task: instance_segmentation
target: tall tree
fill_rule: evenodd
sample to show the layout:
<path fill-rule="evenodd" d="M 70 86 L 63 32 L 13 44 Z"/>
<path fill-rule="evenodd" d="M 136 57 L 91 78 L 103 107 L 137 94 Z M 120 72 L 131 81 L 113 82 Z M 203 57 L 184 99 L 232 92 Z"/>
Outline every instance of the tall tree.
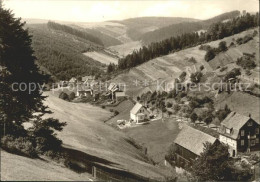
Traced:
<path fill-rule="evenodd" d="M 41 87 L 48 77 L 42 74 L 41 74 L 36 64 L 35 65 L 36 57 L 32 54 L 34 53 L 31 47 L 31 38 L 28 33 L 24 28 L 25 23 L 22 23 L 20 18 L 14 18 L 14 16 L 10 10 L 6 10 L 0 7 L 0 68 L 1 72 L 0 76 L 0 119 L 2 132 L 5 129 L 5 134 L 16 135 L 29 135 L 22 126 L 23 123 L 30 121 L 34 123 L 34 130 L 32 137 L 37 138 L 37 135 L 40 128 L 44 127 L 47 134 L 46 138 L 51 136 L 55 138 L 54 132 L 50 132 L 56 130 L 61 131 L 65 123 L 61 123 L 53 119 L 42 120 L 41 117 L 45 114 L 50 112 L 47 107 L 43 103 L 43 101 L 46 97 L 42 95 Z"/>

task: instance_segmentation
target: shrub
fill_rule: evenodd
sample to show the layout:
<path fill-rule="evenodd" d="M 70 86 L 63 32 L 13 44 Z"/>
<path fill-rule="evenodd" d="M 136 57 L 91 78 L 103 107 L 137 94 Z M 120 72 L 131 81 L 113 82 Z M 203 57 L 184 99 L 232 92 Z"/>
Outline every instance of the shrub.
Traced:
<path fill-rule="evenodd" d="M 231 47 L 235 46 L 234 42 L 231 42 L 229 46 L 230 47 Z"/>
<path fill-rule="evenodd" d="M 59 96 L 60 99 L 67 100 L 68 102 L 69 98 L 68 94 L 64 93 L 66 92 L 61 92 Z"/>
<path fill-rule="evenodd" d="M 225 41 L 221 41 L 219 44 L 218 49 L 220 52 L 223 52 L 227 50 L 228 49 L 226 45 L 226 42 Z"/>
<path fill-rule="evenodd" d="M 172 107 L 172 103 L 168 102 L 167 102 L 166 106 L 167 108 L 171 108 Z"/>
<path fill-rule="evenodd" d="M 209 62 L 210 60 L 214 59 L 216 55 L 214 50 L 213 49 L 209 49 L 208 51 L 207 49 L 207 52 L 204 58 L 205 60 L 205 61 Z"/>
<path fill-rule="evenodd" d="M 204 65 L 201 65 L 200 68 L 201 72 L 204 68 Z"/>
<path fill-rule="evenodd" d="M 196 113 L 192 113 L 190 116 L 191 121 L 194 123 L 198 118 L 197 114 Z"/>
<path fill-rule="evenodd" d="M 68 97 L 70 99 L 68 100 L 73 100 L 75 97 L 76 96 L 74 92 L 71 92 Z"/>
<path fill-rule="evenodd" d="M 244 69 L 250 69 L 248 70 L 255 68 L 256 66 L 254 59 L 248 56 L 244 56 L 246 55 L 242 56 L 241 58 L 238 58 L 236 64 L 240 66 Z"/>
<path fill-rule="evenodd" d="M 192 73 L 190 77 L 191 81 L 194 83 L 199 83 L 201 80 L 202 76 L 203 76 L 201 72 L 194 72 L 196 73 Z"/>
<path fill-rule="evenodd" d="M 28 137 L 21 137 L 15 138 L 14 136 L 8 135 L 6 136 L 4 136 L 1 140 L 1 147 L 8 152 L 16 154 L 25 156 L 34 158 L 37 157 L 37 153 L 35 149 L 34 148 L 32 143 Z"/>
<path fill-rule="evenodd" d="M 191 63 L 195 64 L 196 63 L 197 63 L 196 59 L 193 57 L 191 57 L 188 61 Z"/>
<path fill-rule="evenodd" d="M 103 109 L 107 108 L 103 105 L 100 107 Z"/>
<path fill-rule="evenodd" d="M 115 116 L 119 114 L 119 111 L 115 110 L 114 113 Z"/>
<path fill-rule="evenodd" d="M 259 33 L 255 30 L 254 29 L 253 36 L 253 37 L 257 35 Z"/>

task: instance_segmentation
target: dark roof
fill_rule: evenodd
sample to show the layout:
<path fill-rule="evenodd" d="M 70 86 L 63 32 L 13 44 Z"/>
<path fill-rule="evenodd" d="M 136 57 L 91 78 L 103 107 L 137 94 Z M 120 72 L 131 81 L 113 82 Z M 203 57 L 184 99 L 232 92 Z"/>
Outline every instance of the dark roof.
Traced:
<path fill-rule="evenodd" d="M 226 127 L 231 129 L 231 128 L 239 130 L 250 118 L 249 116 L 245 116 L 235 112 L 231 112 L 222 122 L 221 124 L 225 126 Z"/>
<path fill-rule="evenodd" d="M 248 116 L 243 115 L 235 112 L 231 112 L 221 123 L 222 128 L 218 131 L 222 134 L 226 136 L 230 137 L 234 139 L 237 139 L 238 137 L 239 131 L 251 118 Z M 225 128 L 231 129 L 231 130 L 230 134 L 229 134 L 225 132 Z M 224 125 L 224 129 L 223 127 Z"/>
<path fill-rule="evenodd" d="M 183 147 L 197 155 L 199 155 L 203 152 L 204 146 L 203 144 L 207 142 L 214 144 L 213 143 L 218 139 L 201 131 L 193 128 L 189 126 L 184 126 L 176 138 L 174 142 L 175 143 Z"/>

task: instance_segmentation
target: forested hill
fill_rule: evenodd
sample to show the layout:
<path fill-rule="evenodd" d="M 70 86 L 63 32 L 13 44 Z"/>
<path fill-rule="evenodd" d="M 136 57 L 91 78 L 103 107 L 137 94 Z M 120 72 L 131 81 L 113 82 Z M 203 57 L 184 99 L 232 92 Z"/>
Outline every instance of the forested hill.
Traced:
<path fill-rule="evenodd" d="M 57 23 L 49 21 L 47 24 L 48 27 L 55 30 L 59 30 L 64 32 L 81 38 L 92 42 L 103 46 L 103 43 L 99 38 L 92 35 L 86 32 L 79 30 L 75 28 L 69 27 L 71 26 L 64 25 Z"/>
<path fill-rule="evenodd" d="M 234 18 L 230 21 L 214 23 L 209 27 L 207 32 L 203 33 L 203 31 L 200 35 L 196 32 L 182 34 L 181 36 L 177 36 L 166 39 L 160 42 L 154 43 L 144 47 L 138 51 L 136 51 L 131 54 L 126 56 L 126 57 L 119 60 L 118 69 L 124 69 L 131 68 L 137 65 L 141 64 L 150 60 L 157 57 L 169 54 L 169 53 L 178 51 L 186 48 L 195 46 L 204 43 L 215 40 L 221 39 L 225 37 L 233 35 L 253 27 L 259 26 L 259 13 L 254 14 L 256 15 L 251 15 L 247 13 L 246 15 L 239 17 Z"/>
<path fill-rule="evenodd" d="M 100 49 L 103 47 L 84 39 L 79 37 L 71 34 L 62 32 L 48 28 L 46 24 L 32 24 L 28 26 L 29 32 L 32 36 L 32 46 L 35 53 L 34 53 L 37 58 L 37 64 L 40 66 L 41 70 L 47 70 L 48 73 L 52 75 L 54 79 L 56 78 L 59 80 L 66 80 L 76 76 L 93 75 L 98 75 L 102 73 L 106 65 L 103 65 L 99 62 L 85 56 L 81 53 L 88 51 Z"/>
<path fill-rule="evenodd" d="M 238 11 L 234 11 L 226 13 L 225 13 L 215 17 L 206 20 L 193 22 L 184 22 L 176 24 L 174 24 L 152 31 L 146 33 L 139 37 L 139 38 L 143 43 L 148 44 L 153 42 L 157 42 L 171 37 L 181 35 L 185 33 L 188 33 L 201 30 L 206 29 L 212 24 L 218 22 L 219 22 L 239 16 L 240 12 Z"/>

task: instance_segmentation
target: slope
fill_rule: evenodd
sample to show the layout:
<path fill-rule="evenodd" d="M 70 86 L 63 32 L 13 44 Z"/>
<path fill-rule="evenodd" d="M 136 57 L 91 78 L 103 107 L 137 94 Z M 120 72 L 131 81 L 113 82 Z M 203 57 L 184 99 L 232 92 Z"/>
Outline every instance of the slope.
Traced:
<path fill-rule="evenodd" d="M 65 146 L 67 146 L 71 148 L 102 159 L 108 161 L 105 163 L 99 162 L 99 164 L 107 167 L 121 169 L 135 174 L 154 179 L 157 178 L 161 178 L 166 175 L 169 171 L 152 165 L 144 154 L 132 144 L 131 140 L 124 134 L 105 124 L 104 121 L 111 117 L 111 113 L 103 109 L 88 104 L 80 103 L 72 103 L 64 101 L 56 97 L 50 92 L 48 92 L 49 97 L 47 98 L 46 103 L 54 113 L 50 117 L 58 118 L 60 121 L 64 121 L 68 124 L 58 136 L 63 140 Z M 81 161 L 88 160 L 84 158 Z"/>
<path fill-rule="evenodd" d="M 62 165 L 55 162 L 42 160 L 38 159 L 32 159 L 8 153 L 2 150 L 1 151 L 1 181 L 82 181 L 91 180 L 91 175 L 86 173 L 79 174 L 70 170 L 66 168 Z"/>
<path fill-rule="evenodd" d="M 179 77 L 180 74 L 185 70 L 188 74 L 199 70 L 202 65 L 204 66 L 204 72 L 215 72 L 219 66 L 228 66 L 232 69 L 237 58 L 242 56 L 244 52 L 249 53 L 255 53 L 257 58 L 256 62 L 259 62 L 259 40 L 257 35 L 253 40 L 250 41 L 245 44 L 238 45 L 231 47 L 225 52 L 218 55 L 212 60 L 208 62 L 204 61 L 204 57 L 207 51 L 199 50 L 199 46 L 193 47 L 186 49 L 164 56 L 153 59 L 149 61 L 131 69 L 117 76 L 112 80 L 115 82 L 126 83 L 128 91 L 132 94 L 138 91 L 141 87 L 150 86 L 154 90 L 158 84 L 165 80 L 169 82 L 169 83 L 173 83 L 175 78 Z M 225 39 L 210 42 L 204 45 L 209 45 L 212 47 L 217 47 L 220 41 L 226 41 L 228 45 L 235 40 L 240 37 L 244 37 L 246 35 L 251 35 L 255 30 L 258 31 L 258 29 L 254 28 L 229 37 L 223 38 Z M 195 63 L 188 60 L 192 57 L 194 57 L 196 61 Z M 135 88 L 134 85 L 139 85 Z M 254 71 L 258 72 L 257 69 Z"/>
<path fill-rule="evenodd" d="M 152 42 L 156 42 L 169 38 L 173 36 L 177 36 L 186 33 L 195 32 L 203 29 L 207 29 L 211 24 L 218 22 L 236 17 L 241 13 L 238 11 L 233 11 L 231 12 L 225 13 L 209 19 L 203 21 L 191 22 L 184 22 L 172 24 L 168 26 L 152 31 L 148 32 L 144 34 L 139 38 L 143 43 L 148 44 Z"/>
<path fill-rule="evenodd" d="M 35 52 L 35 56 L 38 58 L 37 63 L 43 70 L 47 70 L 53 76 L 60 80 L 69 79 L 74 76 L 80 76 L 98 73 L 101 73 L 105 66 L 102 64 L 86 56 L 82 55 L 82 53 L 91 50 L 96 50 L 101 48 L 100 46 L 94 43 L 70 34 L 65 33 L 60 31 L 49 29 L 46 24 L 30 24 L 26 26 L 29 27 L 29 32 L 32 36 L 32 46 Z"/>

